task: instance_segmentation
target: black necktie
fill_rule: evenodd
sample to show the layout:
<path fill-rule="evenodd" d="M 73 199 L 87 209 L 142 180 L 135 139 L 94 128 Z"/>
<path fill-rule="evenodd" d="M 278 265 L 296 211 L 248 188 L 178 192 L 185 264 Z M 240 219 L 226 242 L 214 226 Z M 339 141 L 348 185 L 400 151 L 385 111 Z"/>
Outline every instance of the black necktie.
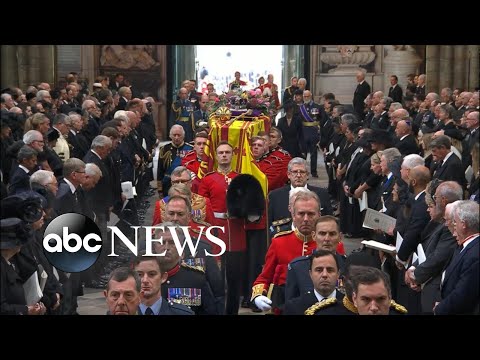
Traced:
<path fill-rule="evenodd" d="M 145 311 L 145 315 L 154 315 L 154 314 L 153 310 L 149 307 L 147 307 L 147 309 Z"/>

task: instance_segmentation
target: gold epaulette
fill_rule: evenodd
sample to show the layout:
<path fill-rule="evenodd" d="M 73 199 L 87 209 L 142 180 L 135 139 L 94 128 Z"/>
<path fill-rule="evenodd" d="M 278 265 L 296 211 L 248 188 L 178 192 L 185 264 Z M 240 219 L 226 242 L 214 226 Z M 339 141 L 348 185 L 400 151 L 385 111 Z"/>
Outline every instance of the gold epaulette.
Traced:
<path fill-rule="evenodd" d="M 353 313 L 358 314 L 358 310 L 353 303 L 349 300 L 347 296 L 344 296 L 343 300 L 342 302 L 344 307 L 348 310 Z"/>
<path fill-rule="evenodd" d="M 292 219 L 290 218 L 283 218 L 285 219 L 281 219 L 273 221 L 272 224 L 273 226 L 277 226 L 282 225 L 289 223 Z"/>
<path fill-rule="evenodd" d="M 391 300 L 390 307 L 397 311 L 403 314 L 407 314 L 408 312 L 408 310 L 403 306 L 397 303 L 393 300 Z"/>
<path fill-rule="evenodd" d="M 187 269 L 190 269 L 205 274 L 205 270 L 200 266 L 194 266 L 187 264 L 183 262 L 182 261 L 181 266 Z"/>
<path fill-rule="evenodd" d="M 212 225 L 207 222 L 200 220 L 191 218 L 193 219 L 191 220 L 197 224 L 203 225 L 207 227 L 209 227 Z M 199 232 L 198 230 L 194 229 L 191 230 L 197 233 Z"/>
<path fill-rule="evenodd" d="M 293 230 L 289 230 L 285 231 L 282 231 L 278 233 L 274 236 L 274 238 L 278 238 L 277 237 L 289 234 L 293 232 Z"/>
<path fill-rule="evenodd" d="M 252 287 L 252 294 L 251 301 L 253 301 L 255 297 L 262 295 L 264 295 L 266 291 L 264 287 L 264 284 L 258 284 Z"/>
<path fill-rule="evenodd" d="M 336 298 L 329 298 L 325 300 L 324 301 L 318 302 L 307 309 L 304 313 L 306 315 L 313 315 L 319 310 L 327 306 L 329 306 L 334 304 L 338 301 L 337 300 Z"/>

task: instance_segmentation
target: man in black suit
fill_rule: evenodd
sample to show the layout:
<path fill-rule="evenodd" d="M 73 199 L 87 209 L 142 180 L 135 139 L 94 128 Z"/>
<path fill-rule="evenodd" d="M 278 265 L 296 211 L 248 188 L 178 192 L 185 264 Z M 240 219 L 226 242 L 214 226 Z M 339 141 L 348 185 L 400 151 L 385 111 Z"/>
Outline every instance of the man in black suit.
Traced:
<path fill-rule="evenodd" d="M 353 102 L 353 106 L 355 114 L 361 119 L 363 120 L 364 116 L 364 107 L 365 105 L 364 100 L 369 94 L 371 90 L 370 86 L 365 80 L 365 71 L 359 71 L 356 73 L 356 77 L 358 84 L 354 93 Z"/>
<path fill-rule="evenodd" d="M 463 191 L 460 185 L 456 182 L 448 181 L 440 184 L 437 188 L 434 195 L 435 201 L 428 204 L 428 209 L 431 219 L 430 223 L 422 233 L 422 245 L 424 249 L 426 260 L 420 264 L 417 262 L 412 264 L 405 274 L 405 281 L 409 284 L 411 288 L 417 291 L 421 291 L 421 296 L 422 314 L 426 314 L 433 315 L 433 309 L 435 302 L 440 300 L 440 287 L 442 271 L 446 266 L 456 247 L 456 241 L 444 219 L 450 218 L 450 213 L 446 209 L 447 205 L 463 198 Z M 434 230 L 428 231 L 432 224 Z M 425 232 L 429 233 L 425 237 Z"/>
<path fill-rule="evenodd" d="M 458 182 L 464 189 L 466 185 L 466 181 L 461 160 L 455 155 L 451 149 L 451 142 L 449 137 L 445 135 L 437 136 L 431 143 L 430 148 L 432 151 L 432 165 L 430 170 L 432 173 L 432 180 L 436 179 L 444 181 L 450 180 Z"/>
<path fill-rule="evenodd" d="M 388 97 L 392 98 L 393 102 L 397 102 L 401 103 L 403 98 L 403 93 L 402 89 L 398 84 L 398 77 L 395 75 L 391 75 L 390 78 L 390 82 L 392 86 L 391 86 L 389 90 Z"/>
<path fill-rule="evenodd" d="M 397 137 L 397 142 L 396 140 L 395 146 L 400 152 L 404 156 L 411 154 L 419 154 L 419 148 L 417 143 L 412 133 L 411 126 L 405 120 L 402 120 L 397 123 L 397 125 L 395 129 L 395 133 Z"/>
<path fill-rule="evenodd" d="M 330 202 L 328 191 L 322 188 L 311 186 L 307 186 L 308 176 L 308 172 L 307 163 L 305 159 L 297 157 L 289 161 L 287 174 L 290 181 L 290 184 L 270 192 L 268 196 L 268 201 L 269 205 L 268 210 L 268 227 L 272 226 L 273 221 L 290 218 L 290 213 L 288 208 L 289 200 L 289 191 L 294 188 L 299 187 L 304 187 L 316 193 L 320 200 L 320 210 L 322 215 L 332 215 L 333 213 Z"/>
<path fill-rule="evenodd" d="M 425 201 L 425 189 L 430 180 L 430 173 L 427 167 L 419 165 L 411 169 L 408 176 L 409 178 L 409 186 L 414 190 L 414 200 L 409 221 L 405 231 L 403 234 L 403 241 L 397 255 L 397 262 L 406 263 L 412 253 L 416 250 L 418 245 L 420 242 L 420 234 L 429 222 L 429 216 L 427 210 L 427 205 Z"/>
<path fill-rule="evenodd" d="M 315 304 L 330 298 L 335 298 L 339 301 L 342 301 L 344 295 L 336 289 L 337 282 L 340 276 L 338 258 L 330 251 L 321 249 L 312 253 L 309 263 L 310 265 L 309 269 L 310 275 L 313 285 L 313 291 L 308 291 L 299 297 L 286 302 L 284 315 L 304 315 L 306 310 Z"/>
<path fill-rule="evenodd" d="M 479 265 L 479 204 L 473 201 L 467 200 L 459 203 L 454 212 L 454 235 L 457 240 L 458 247 L 455 251 L 453 256 L 443 275 L 443 280 L 441 286 L 441 300 L 434 309 L 434 314 L 438 315 L 479 314 L 480 309 L 479 294 L 479 276 L 480 272 Z"/>
<path fill-rule="evenodd" d="M 27 145 L 23 145 L 20 149 L 17 156 L 18 165 L 14 169 L 11 176 L 10 180 L 9 193 L 11 195 L 23 191 L 30 190 L 30 175 L 33 170 L 37 168 L 37 151 Z"/>

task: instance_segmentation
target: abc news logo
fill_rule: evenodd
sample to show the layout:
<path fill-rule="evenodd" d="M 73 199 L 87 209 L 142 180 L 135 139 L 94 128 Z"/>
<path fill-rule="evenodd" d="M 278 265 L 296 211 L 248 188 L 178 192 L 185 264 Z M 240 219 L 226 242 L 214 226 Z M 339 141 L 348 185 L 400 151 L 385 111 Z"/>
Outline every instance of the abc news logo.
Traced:
<path fill-rule="evenodd" d="M 102 249 L 102 242 L 101 233 L 97 225 L 89 218 L 82 214 L 68 213 L 59 216 L 53 220 L 45 230 L 43 242 L 44 253 L 48 261 L 59 270 L 70 273 L 81 272 L 93 266 L 100 256 Z M 209 241 L 218 245 L 220 249 L 219 254 L 212 254 L 205 250 L 205 256 L 221 256 L 226 250 L 225 242 L 211 233 L 214 228 L 224 232 L 224 227 L 215 226 L 207 227 L 201 226 L 199 235 L 194 244 L 187 227 L 181 226 L 185 239 L 181 242 L 174 227 L 168 227 L 178 253 L 182 255 L 186 246 L 188 246 L 191 254 L 196 254 L 199 241 L 205 229 L 205 236 Z M 111 231 L 112 251 L 108 256 L 118 256 L 115 252 L 115 235 L 136 257 L 138 254 L 138 230 L 141 226 L 133 226 L 135 233 L 134 243 L 115 226 L 107 226 Z M 146 252 L 145 256 L 164 256 L 165 252 L 161 254 L 152 253 L 152 244 L 156 242 L 163 243 L 163 236 L 156 240 L 152 236 L 152 230 L 159 229 L 166 231 L 165 227 L 157 226 L 143 226 L 146 230 Z"/>

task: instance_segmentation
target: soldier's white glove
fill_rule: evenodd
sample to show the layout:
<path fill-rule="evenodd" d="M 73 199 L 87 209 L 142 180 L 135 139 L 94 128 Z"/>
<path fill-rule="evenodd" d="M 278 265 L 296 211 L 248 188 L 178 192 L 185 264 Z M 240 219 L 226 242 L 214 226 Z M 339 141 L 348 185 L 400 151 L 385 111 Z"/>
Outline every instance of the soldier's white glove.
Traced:
<path fill-rule="evenodd" d="M 272 304 L 272 302 L 268 297 L 261 295 L 254 299 L 254 302 L 257 307 L 263 311 L 269 311 L 271 308 L 270 304 Z"/>

